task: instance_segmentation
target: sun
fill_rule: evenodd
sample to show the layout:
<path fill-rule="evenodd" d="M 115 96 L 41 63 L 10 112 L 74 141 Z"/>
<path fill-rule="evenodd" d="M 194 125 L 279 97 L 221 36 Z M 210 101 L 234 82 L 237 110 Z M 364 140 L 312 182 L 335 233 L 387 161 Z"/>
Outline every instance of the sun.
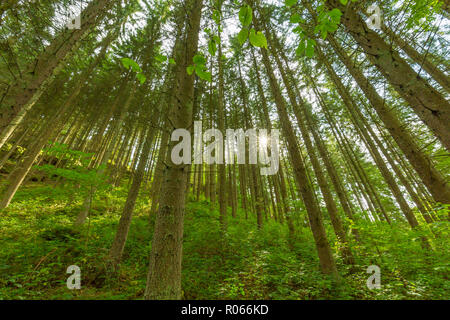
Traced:
<path fill-rule="evenodd" d="M 267 146 L 268 142 L 268 138 L 265 136 L 260 136 L 259 139 L 260 146 L 264 148 Z"/>

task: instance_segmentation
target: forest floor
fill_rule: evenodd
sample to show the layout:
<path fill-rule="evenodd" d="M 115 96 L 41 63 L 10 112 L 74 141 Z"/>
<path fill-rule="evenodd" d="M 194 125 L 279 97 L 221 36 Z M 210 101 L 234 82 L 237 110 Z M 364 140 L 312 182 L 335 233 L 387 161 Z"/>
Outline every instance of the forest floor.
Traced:
<path fill-rule="evenodd" d="M 449 265 L 448 234 L 448 222 L 435 223 L 431 227 L 438 236 L 433 242 L 436 252 L 422 249 L 418 235 L 403 225 L 384 225 L 374 228 L 369 225 L 355 225 L 364 242 L 351 244 L 358 263 L 352 268 L 339 263 L 340 281 L 336 282 L 319 272 L 317 256 L 312 236 L 307 226 L 297 223 L 294 244 L 289 246 L 287 226 L 268 220 L 260 231 L 256 227 L 256 219 L 251 213 L 248 220 L 240 209 L 236 218 L 229 216 L 227 234 L 222 238 L 218 220 L 218 212 L 204 199 L 197 202 L 190 197 L 187 205 L 184 236 L 182 288 L 184 299 L 448 299 L 450 290 L 448 278 Z M 29 182 L 19 190 L 11 206 L 0 214 L 0 299 L 142 299 L 146 282 L 153 227 L 148 215 L 149 205 L 144 190 L 139 197 L 120 269 L 115 273 L 106 272 L 105 260 L 112 242 L 127 193 L 126 185 L 106 192 L 99 192 L 93 202 L 89 221 L 79 229 L 74 229 L 73 222 L 82 205 L 82 199 L 74 195 L 75 190 L 47 183 Z M 67 269 L 71 264 L 81 267 L 82 290 L 70 290 L 66 287 Z M 374 264 L 381 268 L 381 289 L 367 289 L 366 282 L 369 276 L 366 272 L 368 266 Z M 340 255 L 331 230 L 327 230 L 334 254 Z"/>

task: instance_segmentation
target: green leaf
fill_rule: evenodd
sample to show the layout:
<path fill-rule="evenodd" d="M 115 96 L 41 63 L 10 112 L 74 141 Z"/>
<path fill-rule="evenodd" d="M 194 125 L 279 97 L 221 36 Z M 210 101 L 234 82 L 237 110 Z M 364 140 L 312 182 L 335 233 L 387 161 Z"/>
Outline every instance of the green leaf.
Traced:
<path fill-rule="evenodd" d="M 194 71 L 195 66 L 193 65 L 191 65 L 187 67 L 186 70 L 188 75 L 192 75 Z"/>
<path fill-rule="evenodd" d="M 127 69 L 129 69 L 131 65 L 131 62 L 132 60 L 128 58 L 122 58 L 121 61 L 123 66 Z"/>
<path fill-rule="evenodd" d="M 348 2 L 348 0 L 340 0 L 341 4 L 346 5 Z"/>
<path fill-rule="evenodd" d="M 140 82 L 142 85 L 146 80 L 146 76 L 142 73 L 138 73 L 137 76 L 137 78 Z"/>
<path fill-rule="evenodd" d="M 212 18 L 218 26 L 220 23 L 220 14 L 218 10 L 214 10 L 212 17 Z"/>
<path fill-rule="evenodd" d="M 197 65 L 202 66 L 206 63 L 206 59 L 203 56 L 203 55 L 198 54 L 193 57 L 193 62 Z"/>
<path fill-rule="evenodd" d="M 248 37 L 249 33 L 249 32 L 247 28 L 243 28 L 238 34 L 237 37 L 239 42 L 241 46 L 245 43 Z"/>
<path fill-rule="evenodd" d="M 297 34 L 302 35 L 303 33 L 303 29 L 299 24 L 297 27 L 293 29 L 293 32 Z"/>
<path fill-rule="evenodd" d="M 296 50 L 296 55 L 300 57 L 301 56 L 303 56 L 306 48 L 306 42 L 302 40 L 299 44 Z"/>
<path fill-rule="evenodd" d="M 204 71 L 202 67 L 196 66 L 195 69 L 196 74 L 202 79 L 210 82 L 212 81 L 212 77 L 210 72 Z"/>
<path fill-rule="evenodd" d="M 175 65 L 176 63 L 174 59 L 172 58 L 170 58 L 169 61 L 169 63 Z"/>
<path fill-rule="evenodd" d="M 298 23 L 302 20 L 299 14 L 296 13 L 294 14 L 290 17 L 290 22 L 293 23 Z"/>
<path fill-rule="evenodd" d="M 155 58 L 158 62 L 164 62 L 167 58 L 167 57 L 161 54 L 157 54 Z"/>
<path fill-rule="evenodd" d="M 211 39 L 208 43 L 208 50 L 211 55 L 211 56 L 215 56 L 215 54 L 217 50 L 217 46 L 215 40 Z"/>
<path fill-rule="evenodd" d="M 335 8 L 328 12 L 328 14 L 332 19 L 333 22 L 335 22 L 339 23 L 340 21 L 340 17 L 342 16 L 342 12 L 339 9 Z"/>
<path fill-rule="evenodd" d="M 247 5 L 242 7 L 241 8 L 239 12 L 239 19 L 243 26 L 248 26 L 251 24 L 252 20 L 252 11 L 251 7 Z"/>
<path fill-rule="evenodd" d="M 296 4 L 297 2 L 297 0 L 285 0 L 285 5 L 288 7 L 290 7 Z"/>
<path fill-rule="evenodd" d="M 307 41 L 307 45 L 305 51 L 306 56 L 310 58 L 314 57 L 315 51 L 315 44 L 316 44 L 315 40 L 311 39 L 308 39 Z"/>
<path fill-rule="evenodd" d="M 126 69 L 130 69 L 130 66 L 132 70 L 136 72 L 140 72 L 141 70 L 141 69 L 137 63 L 133 60 L 129 58 L 122 58 L 121 60 L 123 65 Z"/>
<path fill-rule="evenodd" d="M 266 38 L 262 32 L 260 31 L 256 32 L 255 29 L 251 29 L 249 37 L 250 42 L 253 46 L 258 47 L 262 47 L 267 48 L 267 42 Z"/>
<path fill-rule="evenodd" d="M 338 28 L 342 14 L 342 13 L 339 9 L 335 8 L 333 10 L 329 11 L 323 11 L 319 14 L 318 19 L 318 23 L 315 28 L 315 32 L 320 32 L 322 39 L 326 38 L 328 33 L 333 32 L 335 32 Z"/>

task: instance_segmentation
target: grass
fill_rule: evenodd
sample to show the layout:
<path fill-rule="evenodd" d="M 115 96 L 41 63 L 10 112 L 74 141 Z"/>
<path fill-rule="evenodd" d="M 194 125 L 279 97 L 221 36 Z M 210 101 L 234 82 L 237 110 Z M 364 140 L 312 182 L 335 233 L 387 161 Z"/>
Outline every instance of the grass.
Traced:
<path fill-rule="evenodd" d="M 227 234 L 220 233 L 218 213 L 204 198 L 198 202 L 188 199 L 185 222 L 182 281 L 183 298 L 188 299 L 449 299 L 448 270 L 448 222 L 442 221 L 431 226 L 439 236 L 433 242 L 434 251 L 424 250 L 420 244 L 419 235 L 402 224 L 372 226 L 368 224 L 356 225 L 363 239 L 362 243 L 351 242 L 357 262 L 353 269 L 341 263 L 338 246 L 331 229 L 327 230 L 341 277 L 338 282 L 319 272 L 317 255 L 311 233 L 305 224 L 303 211 L 296 213 L 296 232 L 293 246 L 288 246 L 288 227 L 268 220 L 260 231 L 256 227 L 256 218 L 251 215 L 247 221 L 240 210 L 236 219 L 229 216 Z M 19 191 L 10 207 L 1 212 L 0 227 L 0 299 L 142 299 L 146 281 L 154 218 L 148 219 L 149 204 L 143 191 L 139 197 L 119 272 L 112 274 L 106 272 L 105 259 L 112 242 L 126 195 L 126 187 L 99 192 L 94 201 L 89 220 L 81 229 L 73 229 L 72 224 L 82 205 L 81 196 L 73 196 L 75 190 L 29 182 Z M 67 269 L 71 264 L 81 267 L 82 290 L 70 290 L 66 287 Z M 368 265 L 380 265 L 382 289 L 369 290 L 366 285 Z"/>

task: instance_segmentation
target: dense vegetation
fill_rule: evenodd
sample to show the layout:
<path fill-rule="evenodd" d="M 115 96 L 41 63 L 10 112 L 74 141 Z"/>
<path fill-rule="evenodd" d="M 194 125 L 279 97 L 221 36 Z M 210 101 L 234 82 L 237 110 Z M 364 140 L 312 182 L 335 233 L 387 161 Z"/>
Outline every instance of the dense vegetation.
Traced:
<path fill-rule="evenodd" d="M 11 0 L 0 3 L 0 299 L 449 299 L 450 133 L 449 29 L 450 7 L 448 0 L 323 0 L 307 1 L 151 0 L 31 1 Z M 226 145 L 216 133 L 204 143 L 215 147 L 202 156 L 204 161 L 190 163 L 197 147 L 195 137 L 187 144 L 194 152 L 181 151 L 187 162 L 175 162 L 173 152 L 181 145 L 173 130 L 185 128 L 188 135 L 216 127 L 224 136 L 227 129 L 267 129 L 267 137 L 258 136 L 257 149 L 244 139 L 246 163 L 236 163 L 204 162 L 208 152 L 216 159 L 239 145 Z M 259 156 L 262 148 L 279 160 L 274 173 L 265 175 Z M 67 288 L 68 266 L 78 266 L 81 271 L 81 290 Z M 368 266 L 379 266 L 382 288 L 368 286 Z M 276 129 L 280 132 L 279 147 L 274 147 Z M 67 13 L 80 10 L 79 19 Z M 257 164 L 248 162 L 258 152 Z"/>

